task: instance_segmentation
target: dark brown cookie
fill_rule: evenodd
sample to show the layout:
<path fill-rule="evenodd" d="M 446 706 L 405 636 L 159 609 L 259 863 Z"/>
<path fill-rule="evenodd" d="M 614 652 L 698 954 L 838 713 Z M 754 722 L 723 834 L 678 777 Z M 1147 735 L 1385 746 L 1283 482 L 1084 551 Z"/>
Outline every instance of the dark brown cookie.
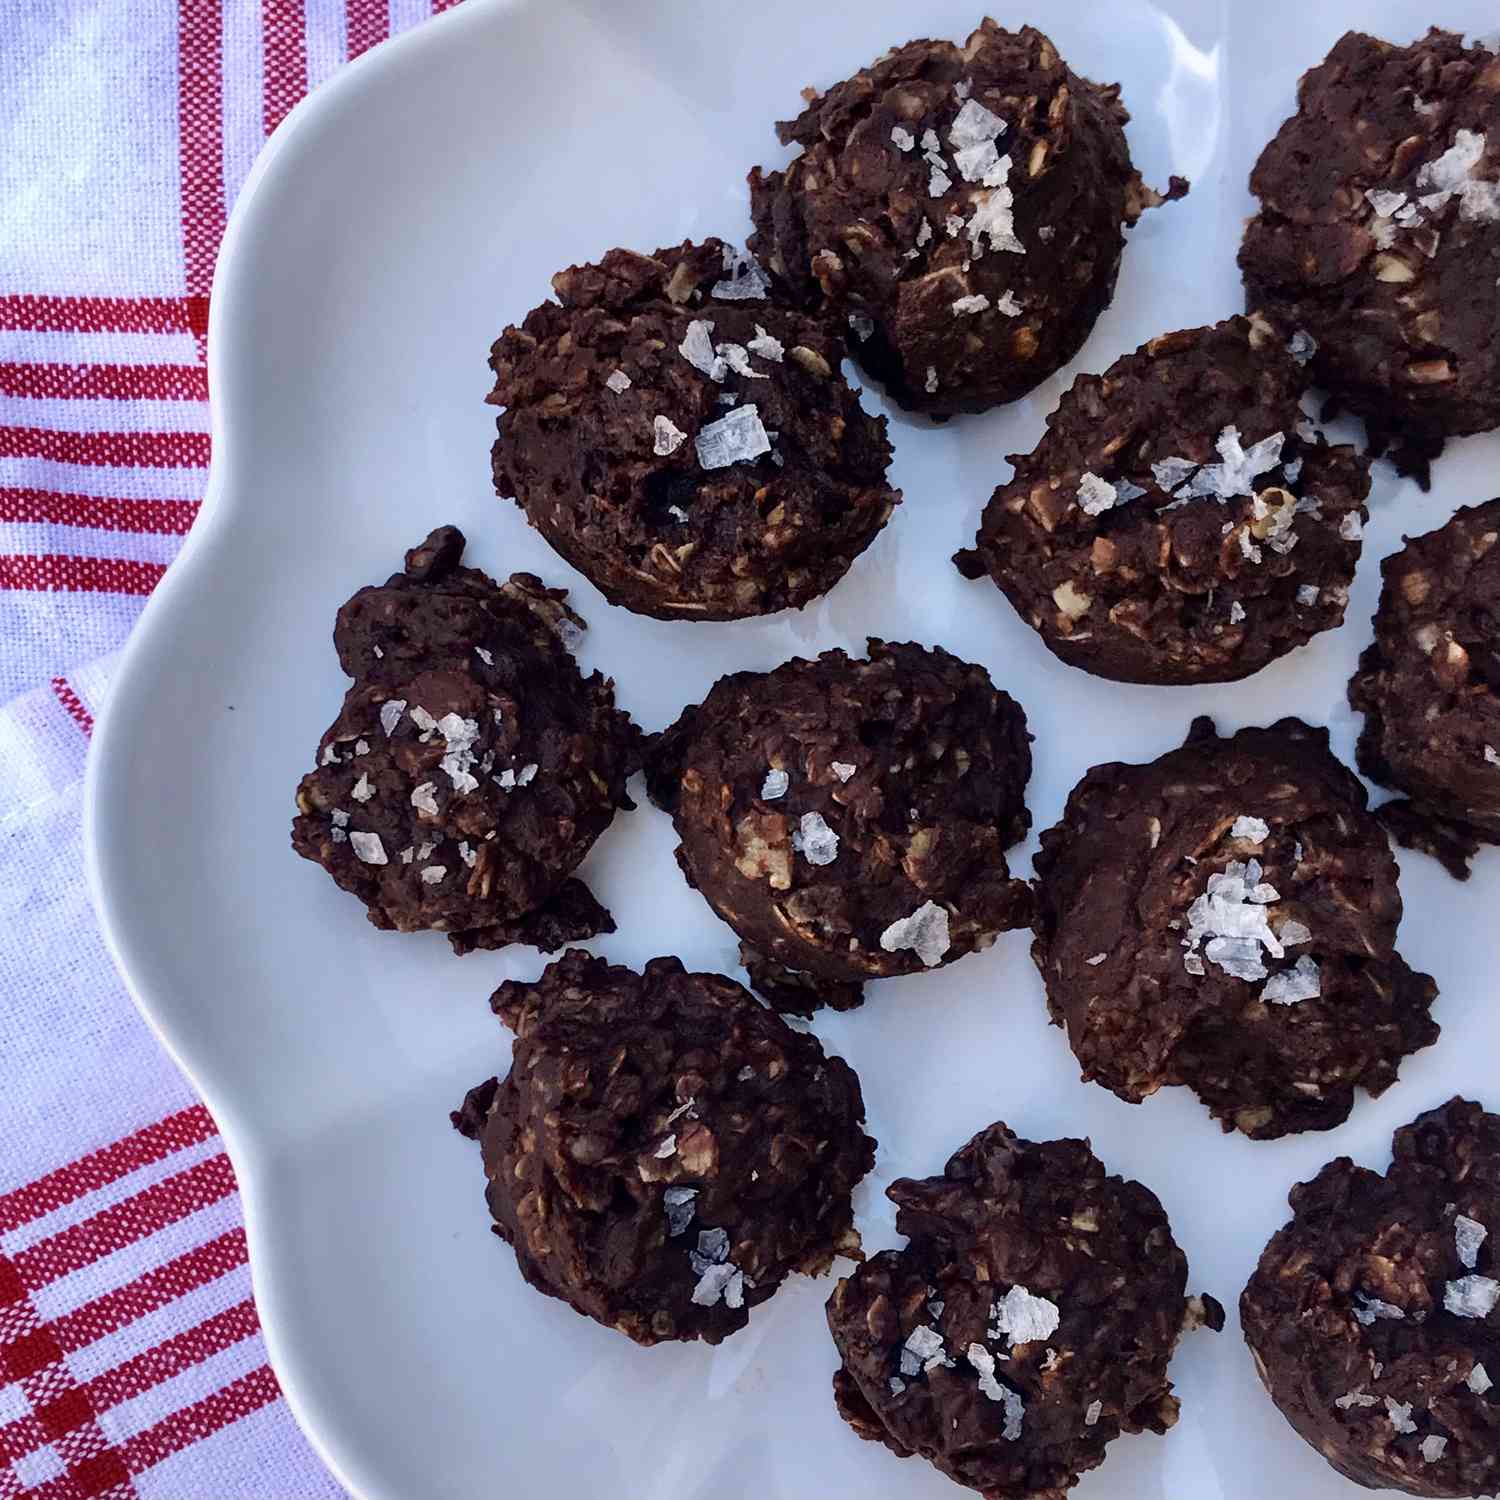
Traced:
<path fill-rule="evenodd" d="M 504 406 L 492 459 L 498 493 L 515 497 L 534 527 L 615 604 L 663 619 L 726 620 L 803 606 L 838 582 L 883 526 L 901 496 L 887 484 L 886 418 L 865 414 L 840 369 L 845 351 L 841 332 L 795 309 L 755 265 L 714 239 L 646 255 L 612 249 L 598 265 L 572 267 L 552 279 L 560 303 L 544 303 L 496 341 L 490 360 L 496 379 L 490 402 Z"/>
<path fill-rule="evenodd" d="M 996 1500 L 1059 1500 L 1083 1473 L 1104 1461 L 1106 1446 L 1123 1432 L 1166 1432 L 1179 1416 L 1166 1368 L 1181 1331 L 1199 1325 L 1222 1328 L 1223 1310 L 1211 1297 L 1186 1298 L 1187 1265 L 1157 1196 L 1139 1183 L 1108 1175 L 1086 1140 L 1027 1142 L 995 1123 L 954 1154 L 940 1177 L 896 1180 L 888 1189 L 907 1248 L 880 1252 L 835 1287 L 827 1318 L 842 1364 L 833 1381 L 837 1408 L 861 1437 L 882 1442 L 899 1456 L 921 1455 L 949 1477 Z"/>
<path fill-rule="evenodd" d="M 1331 447 L 1309 426 L 1298 405 L 1308 380 L 1280 334 L 1260 317 L 1237 317 L 1213 326 L 1162 335 L 1110 366 L 1103 376 L 1081 375 L 1047 420 L 1047 432 L 1031 455 L 1010 455 L 1015 475 L 996 489 L 985 510 L 975 549 L 954 558 L 967 577 L 988 574 L 1058 658 L 1102 677 L 1131 682 L 1187 684 L 1241 679 L 1342 621 L 1361 543 L 1369 464 L 1348 447 Z"/>
<path fill-rule="evenodd" d="M 1084 1075 L 1134 1104 L 1169 1084 L 1190 1086 L 1224 1127 L 1258 1139 L 1336 1126 L 1350 1114 L 1356 1086 L 1378 1095 L 1395 1081 L 1401 1059 L 1436 1040 L 1439 1029 L 1428 1014 L 1437 991 L 1431 977 L 1411 971 L 1393 947 L 1402 911 L 1395 861 L 1358 780 L 1329 753 L 1327 731 L 1290 719 L 1221 739 L 1207 718 L 1196 720 L 1184 746 L 1145 765 L 1106 764 L 1090 770 L 1069 797 L 1062 822 L 1040 836 L 1033 956 L 1045 982 L 1052 1021 L 1065 1028 Z"/>
<path fill-rule="evenodd" d="M 456 528 L 444 526 L 407 554 L 406 570 L 355 594 L 339 611 L 334 638 L 343 669 L 355 679 L 338 718 L 320 740 L 317 768 L 299 784 L 292 845 L 365 903 L 371 923 L 382 929 L 447 931 L 457 952 L 521 941 L 549 949 L 614 928 L 608 914 L 571 874 L 620 808 L 629 808 L 624 783 L 639 759 L 639 733 L 614 703 L 612 683 L 596 672 L 584 679 L 564 641 L 583 628 L 558 591 L 523 573 L 499 585 L 482 572 L 459 565 L 465 538 Z"/>
<path fill-rule="evenodd" d="M 1494 53 L 1437 28 L 1406 48 L 1351 31 L 1300 81 L 1297 110 L 1262 153 L 1250 179 L 1261 210 L 1249 223 L 1239 258 L 1248 302 L 1303 332 L 1316 381 L 1365 418 L 1377 449 L 1394 439 L 1398 464 L 1421 479 L 1447 437 L 1500 426 L 1500 346 L 1493 334 L 1500 311 L 1500 133 L 1500 62 Z"/>
<path fill-rule="evenodd" d="M 676 857 L 688 879 L 752 949 L 746 957 L 758 989 L 779 1008 L 805 1015 L 824 1001 L 842 1010 L 859 1003 L 861 980 L 922 971 L 990 945 L 997 933 L 1026 923 L 1029 893 L 1009 875 L 1004 851 L 1025 836 L 1030 820 L 1023 801 L 1031 761 L 1023 711 L 983 670 L 936 648 L 871 640 L 868 660 L 851 660 L 841 649 L 786 663 L 771 672 L 728 675 L 647 747 L 647 787 L 652 800 L 672 814 L 681 843 Z"/>
<path fill-rule="evenodd" d="M 782 142 L 804 148 L 785 171 L 750 173 L 755 251 L 800 300 L 847 317 L 855 332 L 852 352 L 902 406 L 936 415 L 983 410 L 1025 394 L 1074 356 L 1113 297 L 1126 226 L 1164 198 L 1143 185 L 1129 158 L 1118 85 L 1098 85 L 1069 70 L 1048 38 L 1030 26 L 1012 34 L 987 18 L 963 47 L 939 40 L 912 41 L 810 100 L 800 117 L 776 126 Z M 1170 198 L 1186 193 L 1187 183 L 1173 178 Z"/>
<path fill-rule="evenodd" d="M 1349 703 L 1367 717 L 1356 751 L 1360 769 L 1373 780 L 1405 792 L 1408 798 L 1379 807 L 1376 813 L 1402 844 L 1434 854 L 1457 879 L 1468 879 L 1469 862 L 1481 843 L 1500 843 L 1500 549 L 1500 499 L 1459 510 L 1445 526 L 1413 539 L 1382 563 L 1383 589 L 1374 623 L 1375 636 L 1349 686 Z"/>
<path fill-rule="evenodd" d="M 875 1142 L 863 1132 L 864 1107 L 857 1077 L 842 1059 L 825 1055 L 815 1036 L 798 1033 L 727 977 L 687 972 L 676 958 L 655 958 L 641 975 L 574 949 L 552 964 L 535 983 L 507 982 L 492 997 L 495 1011 L 517 1032 L 509 1077 L 473 1089 L 453 1118 L 458 1129 L 481 1141 L 495 1231 L 512 1246 L 528 1283 L 642 1344 L 699 1338 L 714 1344 L 746 1325 L 750 1309 L 770 1298 L 790 1273 L 823 1274 L 837 1254 L 859 1259 L 859 1237 L 852 1224 L 851 1191 L 874 1163 Z"/>
<path fill-rule="evenodd" d="M 1500 1485 L 1500 1407 L 1491 1391 L 1500 1374 L 1500 1286 L 1492 1231 L 1500 1229 L 1500 1119 L 1457 1097 L 1394 1132 L 1392 1167 L 1383 1176 L 1340 1156 L 1289 1194 L 1294 1217 L 1272 1237 L 1240 1299 L 1241 1323 L 1262 1380 L 1283 1415 L 1341 1474 L 1364 1486 L 1432 1497 L 1492 1496 Z"/>

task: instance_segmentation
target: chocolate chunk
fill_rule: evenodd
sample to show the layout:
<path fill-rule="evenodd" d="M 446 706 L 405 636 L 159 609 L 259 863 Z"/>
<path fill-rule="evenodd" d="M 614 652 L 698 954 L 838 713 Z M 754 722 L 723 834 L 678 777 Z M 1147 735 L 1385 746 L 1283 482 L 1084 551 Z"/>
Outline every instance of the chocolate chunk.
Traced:
<path fill-rule="evenodd" d="M 648 747 L 647 786 L 652 800 L 672 814 L 680 841 L 677 858 L 688 879 L 753 950 L 752 977 L 776 1006 L 804 1014 L 821 1001 L 842 1009 L 857 1003 L 862 980 L 922 971 L 990 945 L 997 933 L 1026 923 L 1029 893 L 1008 871 L 1004 850 L 1022 838 L 1030 824 L 1023 797 L 1031 767 L 1023 710 L 982 670 L 939 649 L 870 640 L 868 660 L 851 660 L 841 649 L 786 663 L 771 672 L 728 675 Z"/>
<path fill-rule="evenodd" d="M 1198 719 L 1183 747 L 1144 765 L 1107 764 L 1091 769 L 1070 795 L 1062 822 L 1041 835 L 1033 956 L 1046 984 L 1051 1017 L 1066 1030 L 1084 1074 L 1132 1104 L 1169 1085 L 1189 1085 L 1224 1127 L 1258 1139 L 1335 1126 L 1348 1118 L 1357 1086 L 1379 1095 L 1395 1081 L 1402 1058 L 1436 1041 L 1439 1029 L 1428 1014 L 1437 992 L 1431 977 L 1411 971 L 1393 947 L 1402 910 L 1396 866 L 1382 829 L 1367 809 L 1363 785 L 1328 751 L 1328 733 L 1293 719 L 1220 738 L 1208 719 Z"/>
<path fill-rule="evenodd" d="M 800 607 L 835 585 L 883 526 L 900 498 L 884 478 L 891 455 L 884 418 L 867 415 L 840 371 L 845 346 L 838 330 L 796 309 L 753 265 L 738 268 L 730 248 L 713 239 L 644 255 L 616 248 L 595 265 L 570 267 L 552 280 L 561 303 L 544 303 L 502 334 L 490 353 L 496 379 L 490 402 L 504 407 L 493 452 L 494 483 L 501 496 L 514 496 L 534 527 L 615 604 L 663 619 L 726 620 Z"/>
<path fill-rule="evenodd" d="M 941 1177 L 897 1180 L 888 1188 L 907 1247 L 876 1254 L 834 1290 L 826 1315 L 842 1364 L 834 1379 L 835 1404 L 856 1432 L 903 1457 L 921 1455 L 947 1476 L 993 1500 L 1060 1495 L 1104 1459 L 1107 1445 L 1123 1432 L 1165 1432 L 1177 1421 L 1178 1405 L 1165 1371 L 1181 1332 L 1197 1326 L 1222 1327 L 1223 1311 L 1211 1297 L 1185 1298 L 1187 1264 L 1156 1195 L 1137 1182 L 1109 1175 L 1084 1140 L 1027 1142 L 995 1123 L 952 1156 Z"/>
<path fill-rule="evenodd" d="M 1500 1118 L 1458 1097 L 1394 1132 L 1392 1165 L 1383 1176 L 1341 1156 L 1289 1193 L 1293 1218 L 1272 1237 L 1240 1299 L 1241 1323 L 1262 1380 L 1277 1406 L 1299 1434 L 1347 1478 L 1368 1487 L 1442 1498 L 1494 1493 L 1500 1474 L 1500 1441 L 1489 1391 L 1500 1360 L 1492 1310 L 1499 1288 L 1489 1227 L 1500 1226 Z"/>
<path fill-rule="evenodd" d="M 734 982 L 719 975 L 688 973 L 676 958 L 655 958 L 640 974 L 572 949 L 532 983 L 508 981 L 493 995 L 493 1008 L 516 1033 L 509 1077 L 473 1089 L 453 1117 L 455 1127 L 481 1142 L 495 1232 L 513 1247 L 522 1274 L 533 1287 L 643 1344 L 700 1338 L 714 1344 L 746 1325 L 751 1308 L 769 1299 L 791 1273 L 823 1274 L 836 1254 L 860 1258 L 850 1191 L 873 1165 L 875 1142 L 862 1131 L 864 1109 L 857 1077 L 842 1059 L 825 1055 L 815 1036 L 796 1033 Z"/>
<path fill-rule="evenodd" d="M 1333 447 L 1306 425 L 1299 404 L 1308 376 L 1288 350 L 1285 333 L 1256 316 L 1159 336 L 1100 375 L 1081 375 L 1047 420 L 1047 432 L 1032 454 L 1010 456 L 1015 475 L 996 489 L 985 511 L 974 550 L 954 559 L 967 577 L 987 573 L 1058 658 L 1102 677 L 1133 682 L 1180 684 L 1241 679 L 1342 622 L 1360 546 L 1369 465 L 1348 446 Z"/>
<path fill-rule="evenodd" d="M 755 251 L 800 301 L 847 317 L 857 333 L 851 351 L 902 406 L 937 416 L 984 409 L 1022 397 L 1074 356 L 1113 297 L 1123 244 L 1122 229 L 1165 198 L 1144 185 L 1130 162 L 1118 85 L 1098 85 L 1068 69 L 1047 37 L 1030 26 L 1012 34 L 987 18 L 963 47 L 941 40 L 913 40 L 809 101 L 799 118 L 777 125 L 780 139 L 803 150 L 784 171 L 750 173 Z M 1174 177 L 1167 198 L 1185 194 L 1188 184 Z"/>
<path fill-rule="evenodd" d="M 1360 769 L 1373 780 L 1407 793 L 1407 799 L 1377 808 L 1377 814 L 1400 843 L 1435 855 L 1456 878 L 1465 879 L 1480 843 L 1500 843 L 1500 605 L 1500 499 L 1461 509 L 1442 528 L 1408 540 L 1403 550 L 1382 561 L 1383 588 L 1375 620 L 1375 641 L 1364 653 L 1349 687 L 1349 703 L 1367 716 L 1356 750 Z"/>
<path fill-rule="evenodd" d="M 354 680 L 338 718 L 321 739 L 316 768 L 299 784 L 292 842 L 297 853 L 324 866 L 339 885 L 365 903 L 371 923 L 382 929 L 447 931 L 456 952 L 521 942 L 549 949 L 614 928 L 609 915 L 571 873 L 628 798 L 624 784 L 639 759 L 639 732 L 614 704 L 612 683 L 597 673 L 584 679 L 560 634 L 583 629 L 560 590 L 547 590 L 535 576 L 518 573 L 499 586 L 483 572 L 459 565 L 465 538 L 455 527 L 442 527 L 407 554 L 407 570 L 356 594 L 339 610 L 334 637 L 341 664 Z"/>
<path fill-rule="evenodd" d="M 1297 109 L 1262 153 L 1249 181 L 1261 211 L 1250 221 L 1239 256 L 1249 306 L 1260 308 L 1311 337 L 1313 380 L 1365 419 L 1377 451 L 1394 440 L 1397 465 L 1426 483 L 1427 466 L 1449 437 L 1500 426 L 1500 347 L 1492 335 L 1500 310 L 1500 244 L 1494 231 L 1500 208 L 1494 149 L 1500 149 L 1500 64 L 1493 53 L 1436 28 L 1404 48 L 1352 31 L 1300 81 Z"/>

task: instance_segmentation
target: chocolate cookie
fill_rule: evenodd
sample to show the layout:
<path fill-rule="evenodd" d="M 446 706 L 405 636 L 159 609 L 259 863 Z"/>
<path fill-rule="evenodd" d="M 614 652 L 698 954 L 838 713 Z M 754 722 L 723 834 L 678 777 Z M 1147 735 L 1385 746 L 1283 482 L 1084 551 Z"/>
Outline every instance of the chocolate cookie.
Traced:
<path fill-rule="evenodd" d="M 1112 364 L 1103 376 L 1081 375 L 1047 420 L 1047 432 L 1031 455 L 1010 455 L 1015 475 L 996 489 L 984 513 L 974 551 L 957 554 L 956 565 L 968 577 L 990 576 L 1058 658 L 1099 676 L 1129 682 L 1183 684 L 1237 680 L 1341 623 L 1360 550 L 1369 465 L 1349 447 L 1332 447 L 1304 420 L 1299 403 L 1308 380 L 1282 335 L 1257 316 L 1160 336 Z"/>
<path fill-rule="evenodd" d="M 1482 47 L 1465 48 L 1459 35 L 1436 29 L 1406 48 L 1351 31 L 1300 81 L 1297 110 L 1262 153 L 1249 182 L 1262 207 L 1249 224 L 1239 257 L 1249 306 L 1263 309 L 1301 332 L 1316 381 L 1364 417 L 1378 449 L 1395 438 L 1397 464 L 1426 483 L 1426 468 L 1448 437 L 1500 426 L 1500 347 L 1493 334 L 1500 311 L 1500 133 L 1493 148 L 1488 137 L 1500 124 L 1500 59 Z"/>
<path fill-rule="evenodd" d="M 884 478 L 891 455 L 884 418 L 867 415 L 839 369 L 846 350 L 839 331 L 795 309 L 756 266 L 713 239 L 647 255 L 612 249 L 598 265 L 574 266 L 552 278 L 560 303 L 546 302 L 500 336 L 490 355 L 496 381 L 490 402 L 504 406 L 493 451 L 494 482 L 501 496 L 514 496 L 533 526 L 613 603 L 661 619 L 726 620 L 800 607 L 835 585 L 884 525 L 900 497 Z"/>
<path fill-rule="evenodd" d="M 1048 38 L 1030 26 L 1012 34 L 987 18 L 962 47 L 940 40 L 914 40 L 821 94 L 813 93 L 800 117 L 776 126 L 781 141 L 804 149 L 784 171 L 750 173 L 755 251 L 803 303 L 847 317 L 856 334 L 852 352 L 902 406 L 938 416 L 985 409 L 1023 396 L 1074 356 L 1113 297 L 1126 226 L 1164 197 L 1144 186 L 1129 157 L 1118 85 L 1098 85 L 1070 70 Z M 1188 184 L 1174 177 L 1168 197 L 1182 196 Z"/>
<path fill-rule="evenodd" d="M 1134 1104 L 1167 1085 L 1190 1086 L 1224 1127 L 1260 1140 L 1340 1124 L 1351 1111 L 1356 1085 L 1378 1095 L 1394 1082 L 1402 1058 L 1436 1041 L 1439 1029 L 1428 1013 L 1438 990 L 1430 977 L 1411 971 L 1393 947 L 1402 911 L 1395 861 L 1358 780 L 1328 752 L 1328 733 L 1293 719 L 1220 738 L 1208 718 L 1199 718 L 1183 747 L 1144 765 L 1107 764 L 1091 769 L 1070 795 L 1061 824 L 1043 833 L 1037 860 L 1034 959 L 1045 981 L 1052 1021 L 1065 1028 L 1084 1075 Z"/>
<path fill-rule="evenodd" d="M 385 585 L 363 588 L 339 609 L 334 637 L 341 665 L 354 680 L 338 718 L 320 740 L 317 767 L 299 784 L 292 842 L 297 853 L 320 864 L 367 907 L 369 920 L 380 929 L 445 931 L 457 952 L 523 942 L 549 950 L 612 929 L 614 922 L 572 872 L 620 808 L 630 808 L 625 781 L 639 760 L 639 732 L 614 704 L 612 683 L 596 672 L 584 679 L 564 642 L 584 624 L 564 603 L 566 595 L 523 573 L 499 585 L 481 571 L 460 566 L 465 537 L 451 525 L 432 532 Z"/>
<path fill-rule="evenodd" d="M 750 1308 L 768 1300 L 792 1272 L 821 1275 L 837 1254 L 859 1258 L 859 1237 L 852 1224 L 851 1190 L 874 1164 L 875 1142 L 863 1132 L 864 1107 L 857 1077 L 842 1059 L 825 1055 L 815 1036 L 795 1032 L 733 981 L 715 974 L 688 973 L 676 958 L 655 958 L 641 975 L 574 949 L 555 961 L 535 983 L 507 982 L 493 996 L 493 1008 L 517 1033 L 509 1077 L 474 1088 L 452 1118 L 458 1129 L 481 1142 L 495 1232 L 513 1246 L 523 1277 L 533 1286 L 642 1344 L 699 1338 L 714 1344 L 746 1325 Z"/>
<path fill-rule="evenodd" d="M 1500 1406 L 1490 1392 L 1500 1373 L 1500 1284 L 1491 1229 L 1500 1229 L 1500 1119 L 1457 1097 L 1394 1132 L 1392 1167 L 1383 1176 L 1340 1156 L 1289 1194 L 1294 1217 L 1272 1237 L 1240 1299 L 1241 1323 L 1262 1380 L 1283 1415 L 1341 1474 L 1361 1485 L 1433 1497 L 1491 1496 L 1500 1486 Z"/>
<path fill-rule="evenodd" d="M 858 1004 L 866 978 L 921 972 L 990 945 L 998 932 L 1024 924 L 1030 911 L 1026 886 L 1009 875 L 1004 851 L 1024 836 L 1031 822 L 1023 801 L 1031 763 L 1024 711 L 984 671 L 939 649 L 869 640 L 869 659 L 852 660 L 841 650 L 789 661 L 771 672 L 728 675 L 647 747 L 647 789 L 654 803 L 671 813 L 681 842 L 676 857 L 689 881 L 749 945 L 745 959 L 758 989 L 778 1008 L 806 1015 L 822 1002 L 844 1009 Z"/>
<path fill-rule="evenodd" d="M 1384 584 L 1375 622 L 1375 641 L 1365 652 L 1349 687 L 1349 703 L 1367 717 L 1356 751 L 1360 769 L 1373 780 L 1406 792 L 1406 799 L 1385 803 L 1375 813 L 1402 844 L 1434 854 L 1457 879 L 1468 879 L 1469 861 L 1482 843 L 1500 843 L 1500 561 L 1500 499 L 1459 510 L 1445 526 L 1414 539 L 1382 563 Z"/>
<path fill-rule="evenodd" d="M 993 1500 L 1059 1500 L 1083 1473 L 1103 1462 L 1107 1445 L 1123 1432 L 1165 1432 L 1176 1422 L 1179 1408 L 1165 1371 L 1181 1331 L 1199 1325 L 1222 1328 L 1223 1310 L 1211 1297 L 1184 1297 L 1188 1269 L 1157 1196 L 1137 1182 L 1108 1175 L 1086 1140 L 1027 1142 L 995 1123 L 954 1154 L 940 1177 L 897 1180 L 888 1188 L 907 1247 L 878 1253 L 834 1289 L 827 1318 L 842 1364 L 833 1381 L 837 1408 L 861 1437 L 883 1443 L 899 1456 L 921 1455 L 949 1477 Z"/>

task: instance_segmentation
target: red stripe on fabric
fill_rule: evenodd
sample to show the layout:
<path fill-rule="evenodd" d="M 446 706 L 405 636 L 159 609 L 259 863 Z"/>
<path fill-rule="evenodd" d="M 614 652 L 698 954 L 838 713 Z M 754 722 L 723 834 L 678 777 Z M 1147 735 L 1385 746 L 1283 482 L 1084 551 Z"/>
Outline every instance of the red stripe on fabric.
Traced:
<path fill-rule="evenodd" d="M 72 688 L 64 678 L 58 677 L 51 680 L 51 686 L 54 694 L 63 708 L 78 725 L 86 737 L 91 737 L 94 729 L 94 719 Z"/>
<path fill-rule="evenodd" d="M 142 1239 L 234 1193 L 237 1185 L 227 1156 L 221 1153 L 158 1183 L 10 1257 L 25 1286 L 33 1291 Z"/>
<path fill-rule="evenodd" d="M 96 1411 L 102 1411 L 135 1397 L 258 1332 L 259 1324 L 254 1302 L 248 1298 L 85 1383 L 83 1388 Z"/>
<path fill-rule="evenodd" d="M 0 555 L 0 589 L 48 592 L 106 592 L 139 595 L 150 595 L 165 571 L 165 565 L 124 559 L 78 557 L 55 554 L 36 555 Z"/>
<path fill-rule="evenodd" d="M 144 1274 L 132 1282 L 55 1319 L 48 1328 L 64 1352 L 74 1352 L 146 1316 L 247 1263 L 247 1244 L 243 1228 L 236 1228 Z"/>
<path fill-rule="evenodd" d="M 140 500 L 83 496 L 50 491 L 0 487 L 0 522 L 61 525 L 127 533 L 163 535 L 186 535 L 199 509 L 199 501 L 173 500 Z"/>
<path fill-rule="evenodd" d="M 191 299 L 174 297 L 125 298 L 40 296 L 27 294 L 0 296 L 0 329 L 45 332 L 119 332 L 167 334 L 193 332 Z"/>
<path fill-rule="evenodd" d="M 177 1151 L 199 1144 L 217 1134 L 213 1118 L 202 1104 L 194 1104 L 52 1172 L 27 1185 L 0 1196 L 0 1233 L 8 1232 Z"/>
<path fill-rule="evenodd" d="M 0 363 L 0 394 L 14 397 L 84 399 L 150 399 L 207 401 L 208 394 L 206 371 L 201 366 L 161 365 L 84 365 Z"/>
<path fill-rule="evenodd" d="M 346 0 L 347 55 L 350 61 L 389 37 L 388 0 Z"/>
<path fill-rule="evenodd" d="M 432 9 L 434 15 L 456 7 L 462 0 L 433 0 Z"/>
<path fill-rule="evenodd" d="M 211 440 L 207 433 L 113 432 L 74 432 L 37 428 L 0 426 L 0 458 L 37 459 L 93 466 L 152 467 L 156 468 L 207 467 Z"/>
<path fill-rule="evenodd" d="M 307 91 L 306 23 L 302 0 L 262 0 L 262 25 L 264 40 L 263 126 L 266 134 L 270 135 Z"/>
<path fill-rule="evenodd" d="M 179 1411 L 121 1444 L 120 1452 L 131 1473 L 136 1474 L 161 1462 L 172 1454 L 279 1399 L 280 1391 L 270 1365 L 263 1365 L 211 1395 Z"/>
<path fill-rule="evenodd" d="M 225 223 L 222 135 L 222 17 L 220 0 L 179 0 L 179 119 L 183 242 L 187 290 L 191 295 L 206 296 L 210 291 L 215 260 Z"/>

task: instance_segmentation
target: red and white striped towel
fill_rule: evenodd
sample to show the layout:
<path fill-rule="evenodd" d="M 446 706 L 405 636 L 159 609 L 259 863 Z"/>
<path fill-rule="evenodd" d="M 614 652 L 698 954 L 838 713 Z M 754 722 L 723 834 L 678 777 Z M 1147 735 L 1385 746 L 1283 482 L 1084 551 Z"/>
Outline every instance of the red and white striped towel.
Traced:
<path fill-rule="evenodd" d="M 432 0 L 0 0 L 0 416 L 0 1007 L 0 1438 L 0 1499 L 313 1500 L 342 1494 L 294 1427 L 269 1369 L 255 1314 L 236 1187 L 212 1121 L 137 1017 L 101 945 L 84 887 L 80 827 L 81 783 L 88 737 L 107 696 L 113 657 L 195 518 L 210 458 L 204 344 L 213 267 L 228 211 L 265 137 L 303 95 L 351 58 L 448 3 Z"/>

